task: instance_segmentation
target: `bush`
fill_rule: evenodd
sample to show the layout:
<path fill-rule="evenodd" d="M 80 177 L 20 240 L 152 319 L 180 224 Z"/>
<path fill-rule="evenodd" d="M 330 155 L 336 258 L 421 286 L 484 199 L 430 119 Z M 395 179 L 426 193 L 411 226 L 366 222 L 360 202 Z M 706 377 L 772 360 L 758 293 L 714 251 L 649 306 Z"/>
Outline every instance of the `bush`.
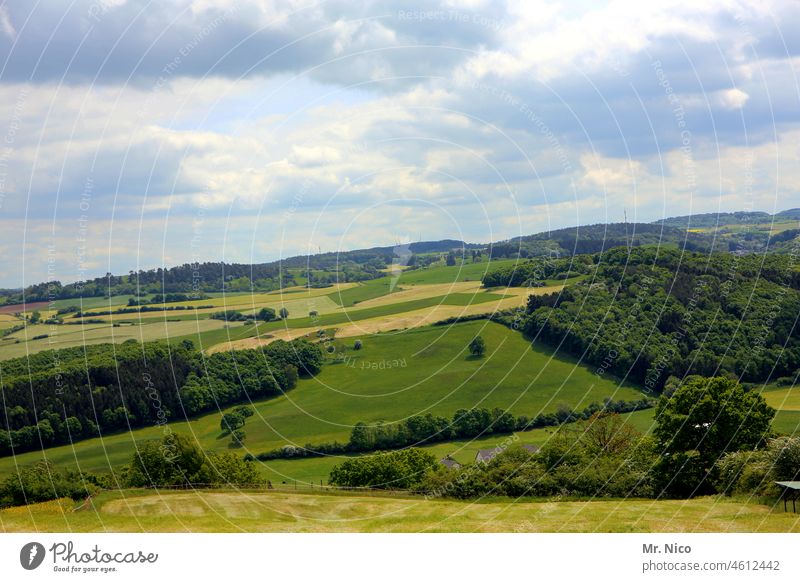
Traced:
<path fill-rule="evenodd" d="M 246 437 L 246 433 L 243 429 L 234 430 L 231 434 L 231 446 L 243 446 L 244 441 Z"/>
<path fill-rule="evenodd" d="M 356 350 L 356 351 L 362 349 L 362 342 L 361 340 L 357 340 L 354 342 L 353 349 Z"/>
<path fill-rule="evenodd" d="M 412 489 L 421 483 L 428 473 L 435 470 L 438 466 L 435 456 L 429 452 L 414 448 L 386 453 L 379 453 L 372 455 L 350 459 L 332 468 L 329 478 L 329 484 L 345 487 L 363 487 L 381 489 Z"/>
<path fill-rule="evenodd" d="M 7 478 L 0 485 L 0 506 L 15 505 L 22 505 L 66 497 L 76 500 L 82 499 L 97 492 L 98 488 L 87 475 L 68 471 L 59 471 L 50 461 L 41 461 L 31 466 L 22 468 Z"/>

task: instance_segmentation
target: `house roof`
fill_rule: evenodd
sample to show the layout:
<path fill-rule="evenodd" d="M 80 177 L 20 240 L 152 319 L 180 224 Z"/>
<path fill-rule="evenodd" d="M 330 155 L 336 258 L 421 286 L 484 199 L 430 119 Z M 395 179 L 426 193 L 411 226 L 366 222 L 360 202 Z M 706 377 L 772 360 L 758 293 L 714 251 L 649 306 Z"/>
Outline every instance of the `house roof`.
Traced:
<path fill-rule="evenodd" d="M 498 454 L 503 450 L 499 447 L 496 447 L 492 449 L 483 449 L 478 451 L 476 455 L 476 462 L 487 462 L 491 460 Z"/>
<path fill-rule="evenodd" d="M 448 458 L 444 458 L 439 461 L 439 462 L 446 467 L 450 469 L 456 469 L 461 467 L 461 464 L 454 460 L 455 459 Z"/>

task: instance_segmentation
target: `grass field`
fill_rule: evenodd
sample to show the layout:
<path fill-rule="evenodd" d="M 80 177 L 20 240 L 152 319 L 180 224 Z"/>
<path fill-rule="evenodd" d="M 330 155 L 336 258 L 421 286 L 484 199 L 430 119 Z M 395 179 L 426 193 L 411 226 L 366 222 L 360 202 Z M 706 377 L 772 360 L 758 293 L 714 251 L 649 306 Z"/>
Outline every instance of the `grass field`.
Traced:
<path fill-rule="evenodd" d="M 256 413 L 247 423 L 246 450 L 257 453 L 285 445 L 347 440 L 352 426 L 359 421 L 398 421 L 415 414 L 433 413 L 449 416 L 459 408 L 481 407 L 509 409 L 512 413 L 533 416 L 543 411 L 554 411 L 562 403 L 579 409 L 607 397 L 630 400 L 641 398 L 641 392 L 630 386 L 619 386 L 607 378 L 599 378 L 570 359 L 558 357 L 548 348 L 538 346 L 534 349 L 517 333 L 495 323 L 478 321 L 443 327 L 427 327 L 398 334 L 364 337 L 362 351 L 344 351 L 344 362 L 327 364 L 316 378 L 300 380 L 297 388 L 282 397 L 254 403 Z M 59 465 L 78 463 L 87 470 L 101 471 L 129 461 L 136 440 L 160 438 L 162 428 L 152 427 L 49 449 L 46 456 Z M 173 424 L 171 430 L 193 434 L 206 450 L 227 450 L 229 438 L 220 438 L 220 413 L 214 413 L 186 422 Z M 487 355 L 481 359 L 473 359 L 466 351 L 467 343 L 479 332 L 487 342 Z M 7 475 L 13 470 L 14 458 L 0 458 L 0 475 Z M 27 465 L 42 457 L 41 452 L 18 455 L 16 462 Z"/>
<path fill-rule="evenodd" d="M 92 503 L 77 509 L 74 502 L 63 500 L 0 510 L 0 531 L 7 532 L 387 532 L 671 532 L 691 533 L 712 532 L 800 532 L 800 515 L 783 512 L 782 508 L 738 499 L 706 497 L 685 501 L 628 499 L 622 500 L 491 500 L 468 502 L 395 496 L 334 493 L 297 493 L 285 491 L 198 491 L 182 492 L 123 491 L 104 493 L 94 498 Z"/>

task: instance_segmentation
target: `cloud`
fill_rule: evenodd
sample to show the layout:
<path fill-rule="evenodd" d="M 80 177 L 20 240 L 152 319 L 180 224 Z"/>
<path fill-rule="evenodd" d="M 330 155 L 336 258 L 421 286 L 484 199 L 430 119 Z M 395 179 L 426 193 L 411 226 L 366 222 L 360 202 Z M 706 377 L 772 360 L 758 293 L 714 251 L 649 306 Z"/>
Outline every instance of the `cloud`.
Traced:
<path fill-rule="evenodd" d="M 328 250 L 384 244 L 397 236 L 491 241 L 567 225 L 622 219 L 622 208 L 641 221 L 687 212 L 792 206 L 800 180 L 797 174 L 799 42 L 789 26 L 800 17 L 800 4 L 780 2 L 610 2 L 602 6 L 545 2 L 423 2 L 177 1 L 168 2 L 79 0 L 70 4 L 5 3 L 0 10 L 0 56 L 7 62 L 0 75 L 0 214 L 13 227 L 0 234 L 0 247 L 26 263 L 26 282 L 41 278 L 50 242 L 62 250 L 63 278 L 75 278 L 75 232 L 84 216 L 91 224 L 88 265 L 99 270 L 166 265 L 189 260 L 266 260 L 319 248 Z M 19 285 L 19 264 L 0 274 L 0 285 Z M 200 214 L 205 218 L 201 245 L 190 246 Z"/>

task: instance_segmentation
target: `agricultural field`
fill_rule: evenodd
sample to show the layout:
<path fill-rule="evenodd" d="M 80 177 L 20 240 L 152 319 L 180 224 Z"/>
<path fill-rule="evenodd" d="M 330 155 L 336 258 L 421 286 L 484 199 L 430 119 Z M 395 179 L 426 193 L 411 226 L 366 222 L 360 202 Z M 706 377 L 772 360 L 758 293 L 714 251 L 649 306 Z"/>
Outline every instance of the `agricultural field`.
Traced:
<path fill-rule="evenodd" d="M 0 531 L 7 532 L 273 532 L 656 532 L 666 533 L 745 532 L 800 532 L 800 516 L 784 512 L 782 507 L 759 504 L 747 499 L 732 499 L 712 496 L 685 500 L 610 499 L 606 500 L 493 500 L 466 502 L 382 494 L 335 493 L 276 491 L 161 491 L 157 493 L 136 490 L 101 493 L 88 504 L 62 500 L 0 510 Z"/>
<path fill-rule="evenodd" d="M 210 294 L 208 299 L 147 305 L 156 308 L 189 308 L 177 310 L 108 314 L 102 312 L 127 307 L 128 295 L 118 297 L 62 300 L 46 307 L 77 307 L 83 311 L 82 319 L 66 314 L 63 325 L 29 324 L 27 328 L 7 335 L 0 340 L 0 361 L 50 349 L 128 340 L 191 339 L 206 349 L 218 350 L 254 347 L 279 339 L 287 339 L 312 334 L 319 329 L 336 329 L 345 337 L 423 326 L 450 317 L 492 312 L 523 305 L 529 290 L 521 288 L 483 289 L 479 280 L 486 270 L 514 264 L 513 259 L 448 267 L 438 266 L 403 272 L 400 277 L 388 276 L 360 283 L 344 283 L 318 288 L 292 287 L 270 292 Z M 252 315 L 263 307 L 289 311 L 285 320 L 244 325 L 240 322 L 227 323 L 209 319 L 214 312 L 233 310 Z M 0 331 L 22 324 L 24 320 L 10 313 L 0 314 Z M 533 291 L 539 294 L 561 289 L 567 282 L 561 281 Z M 42 320 L 55 314 L 55 310 L 42 310 Z"/>
<path fill-rule="evenodd" d="M 246 445 L 242 452 L 258 453 L 288 444 L 298 445 L 347 440 L 352 426 L 358 422 L 399 421 L 416 414 L 430 413 L 450 416 L 459 408 L 479 407 L 508 409 L 512 414 L 534 416 L 542 412 L 554 412 L 561 404 L 580 409 L 607 396 L 617 400 L 636 400 L 644 396 L 637 388 L 598 377 L 572 359 L 559 357 L 548 347 L 530 345 L 520 334 L 498 324 L 485 321 L 475 321 L 451 326 L 429 327 L 397 334 L 383 334 L 364 337 L 362 350 L 352 351 L 350 341 L 338 341 L 341 356 L 325 365 L 317 377 L 301 380 L 296 388 L 282 397 L 253 403 L 255 415 L 248 420 Z M 86 470 L 105 471 L 130 459 L 136 441 L 158 438 L 164 433 L 161 427 L 151 427 L 48 449 L 46 457 L 59 465 L 78 464 Z M 228 450 L 229 439 L 222 437 L 219 426 L 221 413 L 213 413 L 185 422 L 171 424 L 171 430 L 193 435 L 205 450 Z M 0 459 L 0 474 L 9 474 L 15 463 L 28 464 L 43 456 L 40 451 Z M 467 344 L 478 333 L 486 340 L 487 352 L 484 358 L 476 359 L 467 354 Z"/>
<path fill-rule="evenodd" d="M 127 340 L 148 341 L 196 335 L 211 331 L 224 331 L 233 324 L 222 321 L 207 319 L 175 320 L 171 317 L 166 320 L 162 312 L 162 318 L 130 323 L 114 325 L 101 323 L 95 324 L 53 326 L 45 324 L 35 324 L 0 339 L 0 360 L 18 357 L 44 350 L 57 349 L 101 343 L 120 343 Z"/>

